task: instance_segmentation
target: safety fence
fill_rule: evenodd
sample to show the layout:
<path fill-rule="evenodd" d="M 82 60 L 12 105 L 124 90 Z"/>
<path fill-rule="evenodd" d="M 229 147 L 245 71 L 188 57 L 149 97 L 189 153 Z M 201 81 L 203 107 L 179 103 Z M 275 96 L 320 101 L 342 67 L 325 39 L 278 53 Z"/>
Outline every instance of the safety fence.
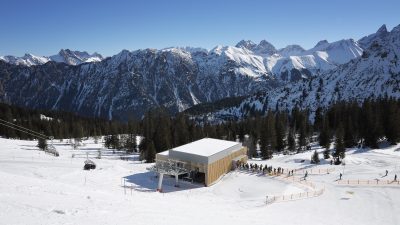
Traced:
<path fill-rule="evenodd" d="M 266 204 L 270 204 L 275 202 L 279 202 L 297 200 L 316 197 L 321 195 L 325 192 L 325 188 L 319 189 L 317 187 L 314 183 L 306 180 L 305 176 L 297 176 L 285 174 L 285 172 L 285 169 L 281 170 L 284 173 L 264 173 L 260 171 L 256 170 L 246 169 L 248 168 L 237 169 L 241 172 L 253 174 L 257 174 L 259 176 L 268 176 L 274 179 L 281 180 L 279 181 L 289 182 L 297 186 L 306 187 L 310 190 L 303 192 L 298 193 L 283 195 L 266 195 Z M 295 174 L 306 174 L 305 170 L 309 174 L 326 174 L 330 172 L 334 171 L 334 168 L 330 169 L 323 169 L 303 170 L 305 169 L 297 170 L 293 170 Z M 287 172 L 292 170 L 286 170 Z"/>
<path fill-rule="evenodd" d="M 277 179 L 282 181 L 291 182 L 293 185 L 307 187 L 312 190 L 310 190 L 303 192 L 290 194 L 282 195 L 267 195 L 266 198 L 266 204 L 270 204 L 276 202 L 280 202 L 298 200 L 309 198 L 317 197 L 323 194 L 325 190 L 325 188 L 318 189 L 316 185 L 312 182 L 308 181 L 303 177 L 289 176 L 275 176 L 272 178 Z"/>
<path fill-rule="evenodd" d="M 317 197 L 323 194 L 325 190 L 324 187 L 323 189 L 312 191 L 298 193 L 283 195 L 267 195 L 266 198 L 266 204 L 270 204 L 278 202 L 282 202 L 289 201 L 304 199 L 310 198 Z"/>
<path fill-rule="evenodd" d="M 326 168 L 328 169 L 297 169 L 293 170 L 295 175 L 296 173 L 297 175 L 301 174 L 305 174 L 307 172 L 309 174 L 328 174 L 336 170 L 334 169 L 336 168 L 328 168 L 330 169 Z"/>
<path fill-rule="evenodd" d="M 374 186 L 395 186 L 400 187 L 400 181 L 398 180 L 377 180 L 379 179 L 371 180 L 361 180 L 357 179 L 359 180 L 339 180 L 338 179 L 337 184 L 346 185 L 364 185 L 369 186 L 367 185 Z"/>
<path fill-rule="evenodd" d="M 288 182 L 296 183 L 310 188 L 315 189 L 317 188 L 315 184 L 309 181 L 308 181 L 301 177 L 289 176 L 276 176 L 273 178 L 280 180 Z"/>

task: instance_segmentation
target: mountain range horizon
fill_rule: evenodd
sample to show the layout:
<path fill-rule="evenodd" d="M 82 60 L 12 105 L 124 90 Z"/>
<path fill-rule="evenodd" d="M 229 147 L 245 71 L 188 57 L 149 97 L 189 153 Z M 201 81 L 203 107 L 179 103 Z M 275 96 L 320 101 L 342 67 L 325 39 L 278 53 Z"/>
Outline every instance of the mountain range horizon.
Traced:
<path fill-rule="evenodd" d="M 219 46 L 237 46 L 241 43 L 253 44 L 257 45 L 257 41 L 254 41 L 250 39 L 240 39 L 236 44 L 230 45 L 223 44 L 219 44 L 211 48 L 207 48 L 202 46 L 168 46 L 161 48 L 156 48 L 148 47 L 132 49 L 125 49 L 125 48 L 110 55 L 99 53 L 99 51 L 95 51 L 91 54 L 96 55 L 101 55 L 103 59 L 109 57 L 111 57 L 125 50 L 132 51 L 150 49 L 158 50 L 162 50 L 174 48 L 187 49 L 195 49 L 200 50 L 211 51 Z M 300 48 L 304 50 L 309 50 L 316 47 L 322 43 L 331 43 L 344 40 L 355 40 L 355 37 L 344 37 L 338 40 L 328 41 L 327 39 L 323 39 L 319 41 L 309 48 L 304 48 L 300 43 L 295 43 L 287 44 L 286 46 L 278 48 L 272 43 L 266 39 L 261 39 L 258 43 L 258 45 L 265 43 L 271 45 L 277 50 L 283 50 L 295 46 Z M 25 52 L 24 56 L 18 56 L 11 54 L 6 54 L 0 55 L 0 57 L 4 57 L 9 56 L 21 58 L 25 56 L 30 55 L 37 57 L 51 57 L 42 54 L 38 54 L 29 52 Z M 69 48 L 60 48 L 58 54 L 63 51 L 81 52 L 91 55 L 85 50 L 81 50 Z M 383 30 L 388 31 L 386 24 L 382 24 L 377 31 Z M 399 26 L 399 25 L 392 27 L 392 30 Z"/>

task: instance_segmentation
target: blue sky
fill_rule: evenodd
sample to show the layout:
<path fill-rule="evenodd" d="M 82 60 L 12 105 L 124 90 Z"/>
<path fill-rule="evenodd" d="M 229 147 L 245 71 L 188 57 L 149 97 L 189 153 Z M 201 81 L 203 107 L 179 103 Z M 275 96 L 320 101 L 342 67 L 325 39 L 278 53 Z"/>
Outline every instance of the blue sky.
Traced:
<path fill-rule="evenodd" d="M 141 48 L 161 48 L 173 46 L 185 46 L 202 47 L 210 49 L 217 45 L 233 45 L 242 39 L 249 39 L 255 42 L 265 39 L 278 48 L 291 44 L 299 44 L 306 48 L 311 48 L 320 40 L 336 41 L 345 38 L 358 38 L 374 32 L 384 23 L 390 29 L 400 23 L 400 0 L 375 1 L 371 0 L 302 0 L 282 1 L 254 0 L 203 0 L 199 1 L 181 0 L 111 0 L 107 1 L 73 0 L 0 0 L 1 29 L 0 36 L 0 55 L 15 55 L 20 56 L 27 52 L 39 55 L 51 55 L 56 53 L 62 48 L 92 52 L 96 51 L 107 56 L 113 55 L 124 49 L 133 50 Z"/>

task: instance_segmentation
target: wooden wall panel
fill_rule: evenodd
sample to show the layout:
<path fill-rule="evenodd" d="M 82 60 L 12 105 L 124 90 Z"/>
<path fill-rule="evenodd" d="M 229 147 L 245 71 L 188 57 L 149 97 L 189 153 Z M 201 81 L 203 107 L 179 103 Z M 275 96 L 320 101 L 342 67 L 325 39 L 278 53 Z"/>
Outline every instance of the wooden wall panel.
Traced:
<path fill-rule="evenodd" d="M 206 186 L 210 186 L 211 185 L 221 177 L 222 175 L 227 173 L 227 172 L 231 171 L 232 167 L 232 160 L 239 156 L 243 155 L 247 156 L 247 149 L 248 148 L 244 147 L 242 149 L 238 150 L 227 156 L 208 165 L 206 175 Z M 247 162 L 247 157 L 245 159 Z"/>

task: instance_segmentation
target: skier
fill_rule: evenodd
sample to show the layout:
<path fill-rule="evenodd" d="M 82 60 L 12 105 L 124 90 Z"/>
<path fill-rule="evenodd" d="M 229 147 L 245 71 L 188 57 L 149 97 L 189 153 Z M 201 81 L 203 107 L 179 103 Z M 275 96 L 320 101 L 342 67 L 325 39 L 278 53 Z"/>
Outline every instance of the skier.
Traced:
<path fill-rule="evenodd" d="M 304 178 L 305 181 L 308 175 L 308 171 L 306 171 Z"/>
<path fill-rule="evenodd" d="M 397 181 L 397 174 L 395 174 L 394 181 Z"/>
<path fill-rule="evenodd" d="M 340 181 L 342 178 L 342 173 L 340 173 Z"/>
<path fill-rule="evenodd" d="M 385 176 L 389 175 L 388 174 L 388 170 L 386 170 L 386 175 Z"/>

